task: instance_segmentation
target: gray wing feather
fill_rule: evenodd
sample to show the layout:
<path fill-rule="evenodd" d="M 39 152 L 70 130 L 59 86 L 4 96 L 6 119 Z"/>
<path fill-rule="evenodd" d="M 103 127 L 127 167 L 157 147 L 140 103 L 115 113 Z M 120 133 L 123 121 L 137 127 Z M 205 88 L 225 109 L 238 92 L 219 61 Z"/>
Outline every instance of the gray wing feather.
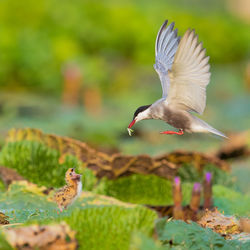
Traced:
<path fill-rule="evenodd" d="M 206 87 L 209 83 L 210 79 L 210 71 L 209 58 L 206 54 L 206 50 L 203 48 L 203 44 L 198 42 L 198 36 L 196 35 L 194 30 L 187 30 L 180 42 L 176 53 L 174 59 L 170 76 L 171 88 L 168 93 L 167 101 L 170 104 L 184 110 L 198 112 L 196 113 L 202 114 L 205 108 L 206 104 Z"/>
<path fill-rule="evenodd" d="M 154 67 L 159 76 L 161 82 L 162 88 L 162 97 L 166 99 L 170 86 L 170 82 L 168 74 L 168 71 L 171 70 L 172 65 L 174 60 L 174 57 L 178 47 L 180 39 L 181 38 L 177 36 L 178 29 L 173 30 L 174 26 L 174 22 L 167 26 L 168 22 L 167 20 L 166 20 L 161 27 L 157 35 L 155 46 L 155 51 L 156 61 L 154 65 Z"/>

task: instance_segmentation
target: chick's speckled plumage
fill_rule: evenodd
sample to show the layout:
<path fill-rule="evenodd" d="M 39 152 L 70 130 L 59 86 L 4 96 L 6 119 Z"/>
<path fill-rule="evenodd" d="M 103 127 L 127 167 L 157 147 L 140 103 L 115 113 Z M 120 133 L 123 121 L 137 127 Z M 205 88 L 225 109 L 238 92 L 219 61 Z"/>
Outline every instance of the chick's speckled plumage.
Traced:
<path fill-rule="evenodd" d="M 77 197 L 81 194 L 82 186 L 81 179 L 81 175 L 75 173 L 75 172 L 74 168 L 69 168 L 71 169 L 68 169 L 65 175 L 65 181 L 68 184 L 58 190 L 55 194 L 54 199 L 58 206 L 60 210 L 61 212 L 63 208 L 65 209 L 76 200 Z"/>

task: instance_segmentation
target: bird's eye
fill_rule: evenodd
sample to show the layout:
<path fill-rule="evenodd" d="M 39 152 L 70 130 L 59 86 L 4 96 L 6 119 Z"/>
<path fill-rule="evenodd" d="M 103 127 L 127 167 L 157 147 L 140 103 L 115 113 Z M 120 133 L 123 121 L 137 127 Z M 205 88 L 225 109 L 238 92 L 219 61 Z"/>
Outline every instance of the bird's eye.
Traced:
<path fill-rule="evenodd" d="M 72 173 L 68 174 L 71 176 L 72 176 Z"/>

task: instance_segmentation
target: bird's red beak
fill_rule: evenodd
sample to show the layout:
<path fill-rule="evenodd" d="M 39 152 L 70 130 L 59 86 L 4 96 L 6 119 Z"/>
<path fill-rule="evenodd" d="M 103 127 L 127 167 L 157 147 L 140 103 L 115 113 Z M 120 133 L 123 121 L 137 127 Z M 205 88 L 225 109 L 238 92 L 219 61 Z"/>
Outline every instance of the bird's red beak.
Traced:
<path fill-rule="evenodd" d="M 128 128 L 130 128 L 135 124 L 135 120 L 134 120 L 129 124 Z"/>

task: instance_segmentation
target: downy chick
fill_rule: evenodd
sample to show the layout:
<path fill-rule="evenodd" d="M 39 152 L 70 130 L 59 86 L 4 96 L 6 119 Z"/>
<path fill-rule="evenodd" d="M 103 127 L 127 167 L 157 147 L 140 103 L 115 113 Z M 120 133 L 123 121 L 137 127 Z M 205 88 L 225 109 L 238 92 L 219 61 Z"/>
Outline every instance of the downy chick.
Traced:
<path fill-rule="evenodd" d="M 75 168 L 72 168 L 68 169 L 65 175 L 65 179 L 66 183 L 68 184 L 58 190 L 55 194 L 54 199 L 58 206 L 61 212 L 62 212 L 63 208 L 65 209 L 74 202 L 81 193 L 82 189 L 81 175 L 75 173 Z"/>

